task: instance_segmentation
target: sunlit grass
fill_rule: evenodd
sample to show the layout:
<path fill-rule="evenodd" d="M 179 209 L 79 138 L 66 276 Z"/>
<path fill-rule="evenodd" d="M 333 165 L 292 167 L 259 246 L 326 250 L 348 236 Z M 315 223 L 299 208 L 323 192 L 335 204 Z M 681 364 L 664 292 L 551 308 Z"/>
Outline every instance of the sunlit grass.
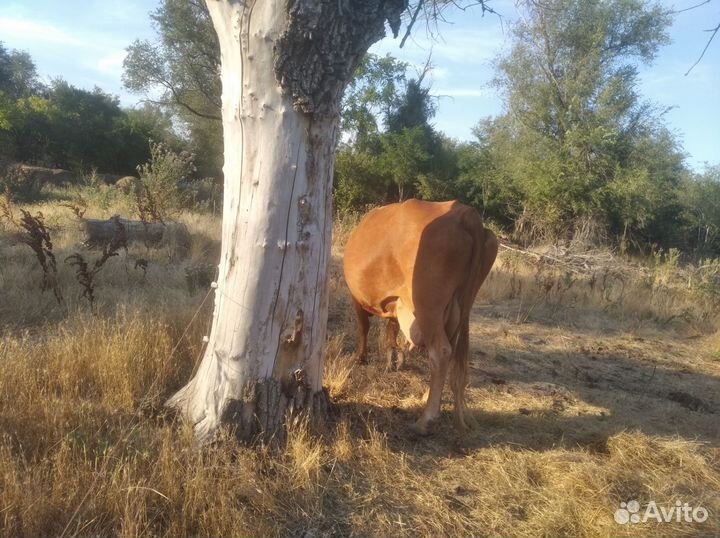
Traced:
<path fill-rule="evenodd" d="M 190 257 L 176 260 L 171 252 L 135 245 L 98 275 L 96 316 L 82 302 L 70 268 L 60 264 L 60 281 L 68 304 L 63 309 L 38 286 L 40 275 L 30 252 L 4 238 L 0 244 L 0 515 L 0 535 L 12 537 L 65 536 L 487 536 L 519 537 L 712 536 L 720 533 L 720 466 L 717 387 L 720 380 L 720 339 L 711 303 L 664 274 L 662 285 L 640 280 L 600 287 L 588 277 L 574 277 L 572 284 L 562 271 L 533 264 L 503 252 L 472 315 L 469 413 L 478 425 L 462 443 L 456 438 L 449 414 L 449 395 L 437 433 L 426 440 L 413 437 L 407 427 L 423 404 L 428 377 L 425 357 L 412 353 L 405 371 L 385 373 L 377 321 L 371 337 L 370 365 L 353 367 L 354 322 L 336 256 L 331 271 L 332 302 L 325 382 L 334 403 L 327 427 L 316 432 L 301 421 L 291 427 L 285 447 L 243 447 L 228 438 L 199 451 L 190 428 L 163 409 L 163 401 L 188 379 L 202 349 L 202 336 L 207 334 L 210 300 L 193 319 L 207 292 L 188 289 L 185 269 L 217 255 L 218 219 L 190 213 L 182 218 L 194 234 Z M 671 507 L 678 500 L 705 507 L 712 516 L 702 525 L 685 523 L 618 525 L 612 518 L 620 503 L 633 499 Z M 79 234 L 69 211 L 47 204 L 38 207 L 52 223 L 59 259 L 79 248 Z M 105 218 L 124 208 L 111 200 L 93 214 Z M 132 266 L 138 256 L 150 262 L 145 277 Z M 699 399 L 712 411 L 690 409 L 694 402 L 683 394 Z"/>

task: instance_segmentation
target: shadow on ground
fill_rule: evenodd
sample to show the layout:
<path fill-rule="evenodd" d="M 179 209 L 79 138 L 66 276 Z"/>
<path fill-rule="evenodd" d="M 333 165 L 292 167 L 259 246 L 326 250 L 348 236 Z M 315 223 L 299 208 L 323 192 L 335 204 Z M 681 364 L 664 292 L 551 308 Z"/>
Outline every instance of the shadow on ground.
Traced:
<path fill-rule="evenodd" d="M 673 334 L 649 330 L 642 334 L 625 332 L 614 324 L 610 332 L 538 323 L 510 324 L 501 316 L 481 316 L 477 307 L 471 325 L 472 334 L 468 407 L 471 418 L 476 424 L 463 439 L 459 439 L 452 425 L 452 397 L 446 387 L 443 402 L 443 413 L 433 435 L 427 438 L 414 437 L 408 427 L 420 412 L 420 387 L 426 386 L 429 377 L 424 354 L 412 354 L 404 371 L 386 373 L 380 352 L 370 357 L 370 365 L 354 367 L 347 395 L 335 401 L 335 415 L 350 421 L 360 436 L 369 424 L 386 435 L 391 450 L 441 456 L 459 455 L 488 447 L 504 446 L 518 450 L 580 449 L 603 453 L 610 437 L 624 431 L 639 431 L 649 436 L 680 437 L 720 447 L 720 367 L 692 340 L 680 340 Z M 389 401 L 375 404 L 363 396 L 371 392 L 384 395 Z M 415 405 L 406 405 L 403 399 L 415 392 Z M 484 315 L 493 307 L 483 306 Z"/>

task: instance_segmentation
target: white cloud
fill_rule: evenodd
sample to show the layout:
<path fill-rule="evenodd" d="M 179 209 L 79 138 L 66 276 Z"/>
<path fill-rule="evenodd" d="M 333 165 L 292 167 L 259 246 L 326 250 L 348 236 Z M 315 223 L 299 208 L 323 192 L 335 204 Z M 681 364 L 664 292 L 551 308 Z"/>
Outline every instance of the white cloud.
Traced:
<path fill-rule="evenodd" d="M 125 21 L 130 22 L 137 21 L 138 17 L 145 18 L 153 4 L 142 1 L 133 3 L 128 1 L 120 2 L 107 2 L 107 0 L 94 1 L 95 9 L 101 12 L 105 12 L 107 17 L 114 21 Z"/>
<path fill-rule="evenodd" d="M 427 39 L 426 46 L 432 45 L 433 57 L 464 65 L 486 63 L 497 55 L 505 40 L 501 32 L 496 29 L 490 30 L 483 31 L 467 30 L 456 31 L 452 34 L 448 33 L 447 39 L 433 44 Z"/>
<path fill-rule="evenodd" d="M 37 21 L 14 17 L 8 17 L 4 16 L 0 18 L 0 34 L 5 40 L 30 41 L 34 42 L 41 41 L 58 44 L 80 46 L 84 45 L 84 41 L 59 27 L 47 22 Z"/>
<path fill-rule="evenodd" d="M 433 66 L 431 72 L 432 80 L 447 80 L 450 74 L 449 70 L 445 68 Z"/>
<path fill-rule="evenodd" d="M 95 66 L 95 69 L 100 72 L 107 75 L 118 75 L 122 73 L 123 66 L 123 62 L 127 54 L 127 52 L 123 50 L 117 51 L 104 56 L 98 60 Z"/>
<path fill-rule="evenodd" d="M 442 97 L 460 97 L 483 98 L 491 96 L 491 93 L 487 90 L 483 89 L 469 88 L 432 88 L 432 94 Z"/>

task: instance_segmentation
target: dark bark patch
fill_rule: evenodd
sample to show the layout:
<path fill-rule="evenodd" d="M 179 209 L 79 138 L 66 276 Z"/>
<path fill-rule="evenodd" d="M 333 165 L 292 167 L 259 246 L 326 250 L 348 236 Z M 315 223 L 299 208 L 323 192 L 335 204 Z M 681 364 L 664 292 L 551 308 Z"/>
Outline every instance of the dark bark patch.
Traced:
<path fill-rule="evenodd" d="M 300 374 L 290 393 L 277 379 L 263 379 L 248 383 L 244 388 L 242 399 L 231 399 L 227 401 L 222 417 L 222 423 L 232 431 L 238 440 L 245 442 L 261 441 L 283 444 L 287 435 L 287 427 L 296 421 L 301 414 L 306 414 L 314 426 L 318 428 L 326 421 L 328 414 L 329 397 L 324 389 L 315 393 L 311 392 Z"/>
<path fill-rule="evenodd" d="M 400 27 L 400 15 L 407 6 L 407 0 L 288 0 L 287 6 L 288 18 L 287 26 L 274 45 L 275 75 L 283 90 L 291 95 L 295 109 L 313 115 L 337 115 L 341 98 L 345 88 L 360 61 L 370 46 L 385 36 L 385 21 L 387 21 L 396 37 Z"/>

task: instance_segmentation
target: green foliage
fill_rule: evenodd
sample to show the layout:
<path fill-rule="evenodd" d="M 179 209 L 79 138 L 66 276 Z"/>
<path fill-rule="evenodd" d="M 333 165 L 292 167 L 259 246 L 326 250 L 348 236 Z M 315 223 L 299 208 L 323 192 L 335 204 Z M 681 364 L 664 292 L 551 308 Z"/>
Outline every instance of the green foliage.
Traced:
<path fill-rule="evenodd" d="M 379 159 L 383 172 L 387 174 L 397 189 L 397 199 L 402 200 L 406 198 L 406 193 L 411 188 L 420 175 L 427 167 L 430 156 L 428 151 L 426 133 L 422 126 L 411 128 L 404 128 L 397 132 L 388 132 L 381 138 L 382 150 Z"/>
<path fill-rule="evenodd" d="M 13 113 L 13 107 L 14 103 L 4 92 L 0 91 L 0 131 L 8 131 L 12 125 L 10 120 Z"/>
<path fill-rule="evenodd" d="M 366 152 L 359 151 L 349 147 L 344 147 L 337 151 L 335 166 L 335 181 L 334 200 L 336 209 L 342 214 L 357 210 L 365 209 L 369 206 L 379 203 L 387 199 L 389 187 L 389 178 L 383 173 L 377 156 Z"/>
<path fill-rule="evenodd" d="M 591 219 L 601 225 L 625 247 L 655 242 L 666 247 L 674 241 L 667 224 L 678 214 L 676 189 L 685 172 L 682 155 L 672 135 L 663 127 L 653 107 L 643 102 L 637 92 L 637 62 L 651 62 L 661 45 L 667 42 L 668 13 L 659 6 L 635 0 L 582 1 L 578 0 L 553 0 L 541 4 L 525 2 L 523 19 L 512 29 L 512 49 L 498 60 L 495 84 L 507 100 L 507 114 L 479 126 L 476 133 L 485 148 L 486 165 L 511 188 L 496 189 L 494 194 L 512 209 L 511 218 L 533 218 L 532 227 L 554 236 L 573 235 Z M 483 177 L 483 189 L 490 185 Z"/>
<path fill-rule="evenodd" d="M 405 75 L 408 65 L 389 55 L 382 57 L 372 54 L 367 54 L 357 69 L 344 95 L 342 105 L 341 128 L 344 134 L 357 149 L 368 150 L 382 130 L 378 123 L 378 118 L 387 118 L 393 108 L 398 106 L 400 91 L 406 82 Z"/>
<path fill-rule="evenodd" d="M 715 165 L 706 169 L 704 173 L 696 177 L 686 177 L 678 190 L 682 212 L 683 221 L 685 225 L 686 249 L 691 249 L 701 256 L 707 256 L 720 253 L 720 165 Z"/>
<path fill-rule="evenodd" d="M 41 90 L 41 85 L 38 80 L 36 68 L 30 56 L 27 52 L 14 50 L 8 51 L 0 41 L 0 91 L 12 100 L 28 96 Z"/>
<path fill-rule="evenodd" d="M 154 43 L 144 40 L 137 40 L 130 46 L 125 60 L 123 80 L 128 89 L 143 92 L 158 88 L 164 91 L 162 103 L 177 105 L 196 115 L 219 119 L 220 100 L 221 92 L 218 67 L 220 56 L 218 41 L 204 2 L 195 0 L 163 0 L 160 5 L 150 16 L 158 33 L 159 42 Z"/>
<path fill-rule="evenodd" d="M 644 101 L 638 93 L 637 66 L 651 62 L 662 45 L 666 43 L 670 15 L 662 6 L 637 0 L 552 0 L 540 3 L 528 0 L 520 5 L 523 15 L 512 30 L 511 49 L 497 60 L 494 84 L 503 94 L 507 110 L 498 117 L 481 121 L 474 131 L 475 142 L 455 143 L 436 132 L 430 123 L 435 111 L 428 89 L 418 81 L 405 79 L 405 65 L 390 58 L 367 57 L 345 99 L 344 135 L 337 159 L 335 191 L 337 209 L 343 212 L 414 196 L 429 199 L 456 199 L 479 208 L 485 217 L 515 234 L 520 241 L 568 239 L 585 243 L 610 241 L 622 251 L 671 252 L 673 248 L 707 257 L 720 252 L 720 168 L 712 168 L 700 176 L 693 176 L 685 166 L 683 151 L 677 139 L 664 125 L 657 107 Z"/>
<path fill-rule="evenodd" d="M 53 105 L 49 99 L 36 94 L 16 100 L 12 108 L 10 119 L 11 126 L 10 131 L 10 137 L 12 141 L 11 159 L 22 162 L 46 164 L 50 160 L 50 154 L 55 131 L 52 124 Z"/>
<path fill-rule="evenodd" d="M 421 80 L 412 79 L 407 82 L 403 92 L 396 101 L 395 106 L 391 107 L 387 110 L 386 119 L 387 128 L 389 132 L 398 132 L 404 129 L 410 129 L 418 127 L 429 131 L 429 120 L 434 116 L 436 108 L 433 101 L 430 96 L 428 87 L 423 87 Z"/>
<path fill-rule="evenodd" d="M 40 194 L 42 186 L 33 178 L 22 170 L 20 166 L 16 165 L 11 165 L 6 167 L 0 176 L 0 193 L 18 201 L 27 202 L 36 199 Z"/>
<path fill-rule="evenodd" d="M 202 175 L 221 176 L 222 159 L 221 88 L 219 75 L 220 51 L 216 36 L 204 0 L 163 0 L 158 8 L 150 15 L 157 32 L 158 41 L 136 40 L 129 48 L 124 63 L 123 82 L 128 89 L 146 96 L 161 94 L 155 102 L 182 122 L 189 136 L 192 149 L 199 157 L 196 164 Z"/>
<path fill-rule="evenodd" d="M 134 173 L 136 166 L 149 158 L 148 140 L 152 138 L 179 147 L 182 142 L 176 134 L 170 116 L 151 104 L 132 110 L 121 109 L 117 98 L 96 88 L 90 91 L 75 87 L 60 79 L 55 79 L 47 87 L 38 82 L 35 67 L 29 54 L 19 51 L 7 51 L 0 42 L 0 175 L 11 162 L 17 162 L 76 170 L 81 176 L 91 169 L 99 169 L 104 172 L 123 174 Z M 11 172 L 2 177 L 3 183 L 13 188 L 18 195 L 37 196 L 38 187 L 20 183 Z"/>
<path fill-rule="evenodd" d="M 63 168 L 85 169 L 92 164 L 104 170 L 116 170 L 115 155 L 117 147 L 113 129 L 123 116 L 117 98 L 105 93 L 97 87 L 90 91 L 77 88 L 59 79 L 53 82 L 49 96 L 49 104 L 47 114 L 52 138 L 48 150 L 48 159 Z"/>
<path fill-rule="evenodd" d="M 138 164 L 146 162 L 151 158 L 149 140 L 160 141 L 178 151 L 185 145 L 173 129 L 171 115 L 158 106 L 147 102 L 142 106 L 137 108 L 124 110 L 123 114 L 115 123 L 113 130 L 113 137 L 116 142 L 116 151 L 115 158 L 117 165 L 113 168 L 120 174 L 134 174 Z"/>
<path fill-rule="evenodd" d="M 164 222 L 181 210 L 185 203 L 185 195 L 180 187 L 183 182 L 187 181 L 196 170 L 193 162 L 194 156 L 186 151 L 177 153 L 162 143 L 150 142 L 150 160 L 137 168 L 143 188 L 136 192 L 139 216 L 145 222 L 155 220 Z"/>
<path fill-rule="evenodd" d="M 368 55 L 359 68 L 343 102 L 342 128 L 346 142 L 337 153 L 335 181 L 335 200 L 337 209 L 342 212 L 360 210 L 369 205 L 402 200 L 416 195 L 433 199 L 441 198 L 451 184 L 449 180 L 458 172 L 454 144 L 435 131 L 429 122 L 436 110 L 428 89 L 418 80 L 404 78 L 407 65 L 389 56 L 383 57 Z"/>

